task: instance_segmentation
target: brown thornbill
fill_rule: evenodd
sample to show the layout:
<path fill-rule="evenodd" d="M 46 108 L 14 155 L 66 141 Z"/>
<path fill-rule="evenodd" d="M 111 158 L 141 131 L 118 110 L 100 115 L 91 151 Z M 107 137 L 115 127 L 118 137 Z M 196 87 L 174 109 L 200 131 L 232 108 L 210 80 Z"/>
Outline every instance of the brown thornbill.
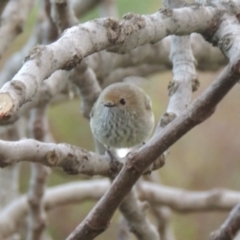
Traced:
<path fill-rule="evenodd" d="M 154 126 L 154 117 L 151 105 L 151 99 L 145 93 L 143 90 L 136 86 L 131 84 L 121 82 L 123 83 L 116 83 L 112 84 L 103 90 L 98 99 L 94 105 L 90 115 L 91 119 L 90 124 L 92 132 L 96 139 L 106 146 L 108 148 L 129 148 L 141 144 L 148 138 L 152 131 Z"/>

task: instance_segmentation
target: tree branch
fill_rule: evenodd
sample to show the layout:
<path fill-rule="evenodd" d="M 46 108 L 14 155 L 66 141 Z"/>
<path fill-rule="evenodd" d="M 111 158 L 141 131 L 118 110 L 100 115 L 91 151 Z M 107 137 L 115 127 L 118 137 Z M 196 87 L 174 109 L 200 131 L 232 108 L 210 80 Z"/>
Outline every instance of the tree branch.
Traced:
<path fill-rule="evenodd" d="M 46 190 L 43 201 L 45 210 L 48 211 L 54 208 L 59 207 L 70 204 L 79 203 L 83 201 L 92 200 L 98 200 L 104 193 L 108 189 L 110 185 L 109 181 L 105 179 L 103 180 L 97 179 L 99 180 L 90 180 L 82 182 L 73 182 L 50 188 Z M 0 239 L 4 239 L 16 232 L 19 226 L 22 222 L 28 211 L 28 205 L 27 196 L 25 195 L 14 201 L 5 208 L 0 212 Z"/>
<path fill-rule="evenodd" d="M 219 17 L 219 11 L 212 7 L 186 7 L 181 9 L 171 10 L 163 10 L 155 14 L 147 16 L 142 16 L 131 14 L 126 15 L 123 20 L 119 21 L 109 18 L 94 20 L 81 25 L 75 26 L 65 31 L 61 38 L 52 44 L 45 46 L 36 46 L 25 59 L 25 63 L 20 70 L 11 81 L 5 84 L 0 91 L 0 116 L 3 121 L 9 119 L 21 106 L 32 98 L 35 94 L 42 81 L 58 69 L 64 69 L 69 70 L 76 66 L 84 57 L 101 50 L 105 49 L 109 49 L 124 53 L 136 47 L 150 42 L 153 43 L 158 41 L 171 34 L 189 34 L 194 31 L 203 33 L 208 31 L 211 27 L 212 21 Z M 155 29 L 160 27 L 159 26 L 163 26 L 157 35 Z M 184 18 L 181 16 L 188 16 L 188 18 Z M 188 28 L 185 28 L 186 24 L 188 24 Z M 61 54 L 61 58 L 57 57 Z M 195 24 L 198 21 L 198 25 Z"/>
<path fill-rule="evenodd" d="M 129 227 L 131 232 L 133 232 L 137 237 L 137 239 L 142 240 L 158 240 L 160 239 L 158 233 L 156 229 L 149 221 L 146 216 L 145 212 L 147 207 L 148 207 L 146 202 L 142 203 L 137 199 L 135 190 L 133 188 L 132 190 L 126 197 L 123 201 L 119 208 L 124 217 L 128 222 Z"/>
<path fill-rule="evenodd" d="M 214 189 L 207 191 L 190 191 L 183 189 L 175 188 L 148 182 L 145 181 L 141 183 L 141 187 L 139 193 L 140 199 L 149 201 L 152 205 L 163 206 L 168 206 L 173 210 L 180 213 L 186 213 L 209 211 L 216 211 L 220 210 L 223 211 L 227 211 L 237 204 L 240 196 L 238 192 L 224 189 Z"/>
<path fill-rule="evenodd" d="M 46 214 L 44 209 L 43 200 L 47 177 L 50 171 L 44 166 L 42 164 L 32 163 L 31 166 L 31 176 L 29 189 L 28 194 L 29 212 L 28 221 L 28 225 L 27 240 L 40 240 L 42 236 L 44 230 L 46 226 Z M 32 119 L 32 129 L 33 136 L 36 140 L 43 141 L 45 140 L 45 137 L 48 130 L 48 122 L 46 112 L 47 114 L 47 107 L 48 106 L 44 105 L 40 107 L 31 111 Z"/>
<path fill-rule="evenodd" d="M 119 174 L 113 182 L 111 187 L 100 201 L 96 205 L 81 224 L 72 232 L 68 238 L 68 240 L 78 239 L 85 240 L 90 240 L 105 230 L 114 212 L 119 205 L 123 201 L 124 197 L 128 194 L 135 183 L 147 167 L 152 163 L 165 151 L 180 138 L 195 126 L 210 117 L 214 111 L 216 106 L 236 83 L 240 77 L 240 57 L 239 53 L 240 47 L 239 45 L 240 31 L 238 20 L 234 16 L 224 15 L 224 21 L 221 22 L 218 29 L 213 36 L 214 42 L 218 41 L 222 51 L 231 59 L 230 63 L 223 71 L 217 80 L 196 100 L 190 105 L 188 109 L 164 128 L 160 133 L 155 135 L 146 145 L 128 156 L 126 163 Z M 233 28 L 234 30 L 234 38 L 233 35 Z"/>
<path fill-rule="evenodd" d="M 12 42 L 16 37 L 18 35 L 22 32 L 23 26 L 29 13 L 32 8 L 34 4 L 34 1 L 30 0 L 21 0 L 17 1 L 13 0 L 9 0 L 8 4 L 7 4 L 2 13 L 1 19 L 0 36 L 1 41 L 0 46 L 0 59 L 7 48 Z M 18 10 L 21 9 L 21 11 Z"/>
<path fill-rule="evenodd" d="M 240 228 L 240 204 L 237 204 L 230 213 L 227 219 L 226 220 L 219 229 L 211 234 L 210 239 L 213 240 L 233 240 L 238 232 Z"/>
<path fill-rule="evenodd" d="M 0 166 L 5 167 L 11 164 L 22 161 L 26 161 L 44 164 L 44 165 L 52 167 L 61 167 L 65 171 L 70 174 L 86 174 L 92 176 L 92 175 L 111 176 L 116 174 L 121 169 L 122 165 L 121 163 L 112 163 L 108 156 L 101 155 L 91 152 L 89 152 L 84 149 L 74 146 L 67 144 L 44 143 L 31 139 L 27 139 L 14 142 L 9 142 L 0 140 Z"/>
<path fill-rule="evenodd" d="M 207 212 L 212 210 L 219 211 L 230 211 L 234 206 L 240 202 L 240 193 L 237 191 L 232 191 L 224 189 L 216 189 L 205 191 L 194 192 L 181 189 L 163 186 L 148 182 L 143 182 L 143 187 L 140 196 L 142 201 L 149 201 L 151 205 L 168 206 L 174 210 L 181 213 L 201 212 L 203 211 Z M 44 206 L 47 212 L 55 208 L 71 204 L 78 204 L 84 201 L 97 200 L 103 196 L 110 186 L 110 182 L 106 179 L 99 179 L 95 180 L 91 180 L 72 182 L 53 187 L 47 189 L 44 196 Z M 10 203 L 7 207 L 0 211 L 0 239 L 3 239 L 13 234 L 17 231 L 19 225 L 27 214 L 28 210 L 28 205 L 27 196 L 24 195 Z"/>

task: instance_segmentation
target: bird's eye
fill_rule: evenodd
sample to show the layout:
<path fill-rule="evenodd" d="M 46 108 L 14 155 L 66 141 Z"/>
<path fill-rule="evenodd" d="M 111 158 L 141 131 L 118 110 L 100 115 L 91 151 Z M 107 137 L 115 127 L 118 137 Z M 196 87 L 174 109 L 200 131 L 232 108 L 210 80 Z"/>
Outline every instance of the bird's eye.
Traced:
<path fill-rule="evenodd" d="M 121 105 L 125 105 L 126 103 L 125 99 L 121 98 L 119 102 L 120 102 Z"/>

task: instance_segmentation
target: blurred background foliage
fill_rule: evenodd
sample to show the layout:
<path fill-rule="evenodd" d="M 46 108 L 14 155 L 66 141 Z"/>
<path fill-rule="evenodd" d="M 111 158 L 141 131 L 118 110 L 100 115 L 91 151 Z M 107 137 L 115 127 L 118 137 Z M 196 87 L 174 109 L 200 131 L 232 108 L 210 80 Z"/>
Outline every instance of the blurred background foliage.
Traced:
<path fill-rule="evenodd" d="M 239 99 L 239 85 L 237 85 L 220 104 L 211 118 L 195 128 L 176 143 L 171 149 L 165 165 L 158 173 L 161 175 L 162 183 L 167 185 L 197 191 L 215 188 L 227 188 L 239 190 L 239 169 L 240 165 L 239 156 L 239 138 L 240 134 L 239 119 L 240 107 L 236 103 Z M 58 105 L 52 106 L 49 112 L 50 127 L 55 138 L 56 142 L 64 142 L 80 146 L 89 150 L 93 150 L 93 145 L 88 121 L 81 114 L 79 108 L 80 105 L 79 100 L 74 100 Z M 174 231 L 177 239 L 208 239 L 209 233 L 218 227 L 226 215 L 226 213 L 212 212 L 203 213 L 181 214 L 173 213 L 173 217 Z M 64 239 L 87 214 L 94 204 L 94 202 L 86 202 L 82 204 L 58 208 L 53 210 L 49 214 L 49 230 L 54 239 Z M 145 90 L 151 97 L 153 101 L 153 107 L 155 115 L 157 121 L 165 111 L 168 103 L 168 99 L 167 86 L 172 77 L 171 71 L 149 76 L 147 80 L 149 82 L 144 85 Z M 144 14 L 148 14 L 156 12 L 160 7 L 159 0 L 118 0 L 117 4 L 120 16 L 128 12 L 132 12 Z M 36 19 L 37 6 L 30 16 L 25 26 L 24 31 L 15 41 L 10 48 L 5 54 L 0 63 L 1 68 L 4 63 L 12 54 L 20 49 L 28 38 Z M 84 179 L 82 176 L 70 176 L 58 169 L 54 169 L 52 174 L 49 179 L 49 186 L 51 186 L 72 181 Z M 199 78 L 201 85 L 198 91 L 194 94 L 193 98 L 196 98 L 216 77 L 220 71 L 216 72 L 199 72 Z M 103 234 L 96 238 L 97 240 L 112 239 L 116 239 L 117 221 L 119 213 L 116 213 L 113 221 L 109 229 Z M 21 190 L 23 193 L 27 190 L 29 177 L 29 164 L 25 163 L 22 168 L 21 181 Z M 95 9 L 84 16 L 80 21 L 83 22 L 93 18 L 99 17 L 99 10 Z"/>

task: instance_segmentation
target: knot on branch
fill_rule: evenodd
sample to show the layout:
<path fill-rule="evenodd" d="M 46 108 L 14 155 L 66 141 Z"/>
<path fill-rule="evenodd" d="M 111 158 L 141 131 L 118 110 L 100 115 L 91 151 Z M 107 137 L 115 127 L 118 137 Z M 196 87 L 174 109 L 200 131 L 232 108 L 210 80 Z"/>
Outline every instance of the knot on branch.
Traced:
<path fill-rule="evenodd" d="M 222 189 L 216 189 L 218 188 L 211 190 L 208 197 L 207 197 L 206 201 L 207 205 L 211 207 L 212 206 L 216 206 L 216 203 L 219 202 L 221 197 L 223 193 L 222 194 Z"/>
<path fill-rule="evenodd" d="M 209 28 L 204 31 L 203 35 L 202 35 L 205 40 L 211 43 L 212 43 L 213 46 L 216 46 L 218 42 L 213 38 L 213 37 L 219 26 L 221 22 L 223 15 L 226 11 L 226 10 L 221 9 L 219 10 L 218 8 L 217 13 L 218 14 L 215 14 L 213 19 L 212 20 L 212 21 L 209 26 Z"/>
<path fill-rule="evenodd" d="M 218 43 L 218 47 L 222 50 L 223 53 L 230 49 L 231 45 L 232 47 L 233 41 L 233 35 L 231 34 L 227 34 L 221 39 L 220 39 Z"/>
<path fill-rule="evenodd" d="M 121 34 L 121 30 L 122 28 L 118 21 L 112 18 L 110 18 L 105 22 L 104 26 L 105 26 L 107 31 L 107 35 L 109 42 L 114 44 L 114 43 L 118 42 L 119 43 L 123 42 L 125 40 L 122 38 L 120 38 Z"/>
<path fill-rule="evenodd" d="M 136 159 L 138 159 L 138 152 L 134 151 L 135 152 L 130 152 L 127 156 L 125 165 L 128 170 L 132 172 L 130 173 L 136 175 L 142 174 L 142 170 L 141 169 L 143 169 L 141 165 L 140 165 L 138 165 L 142 163 L 138 161 L 136 165 Z M 140 166 L 140 168 L 138 167 Z"/>
<path fill-rule="evenodd" d="M 172 81 L 170 81 L 168 85 L 168 94 L 170 98 L 177 90 L 179 86 L 179 82 L 178 82 L 174 80 Z"/>
<path fill-rule="evenodd" d="M 66 62 L 64 66 L 60 69 L 69 71 L 76 67 L 76 65 L 80 63 L 82 59 L 82 56 L 80 55 L 74 54 L 70 60 Z"/>
<path fill-rule="evenodd" d="M 0 164 L 0 168 L 4 168 L 10 165 L 5 157 L 0 154 L 0 158 L 1 160 Z"/>
<path fill-rule="evenodd" d="M 34 47 L 24 59 L 24 63 L 30 60 L 36 60 L 36 63 L 39 68 L 41 68 L 42 63 L 41 60 L 41 56 L 44 51 L 46 51 L 46 46 L 42 45 L 38 45 Z"/>
<path fill-rule="evenodd" d="M 192 80 L 192 92 L 193 92 L 197 91 L 200 85 L 200 83 L 198 79 L 199 78 L 195 78 L 193 79 Z"/>
<path fill-rule="evenodd" d="M 49 151 L 46 156 L 47 163 L 51 166 L 53 166 L 57 164 L 58 160 L 58 156 L 55 150 L 51 150 L 53 151 Z"/>
<path fill-rule="evenodd" d="M 160 121 L 160 127 L 164 127 L 169 123 L 175 119 L 177 117 L 175 113 L 165 112 L 167 113 L 164 113 Z"/>
<path fill-rule="evenodd" d="M 159 8 L 159 13 L 168 18 L 171 18 L 173 15 L 173 10 L 170 8 L 161 8 L 160 10 Z"/>
<path fill-rule="evenodd" d="M 143 16 L 132 13 L 129 13 L 125 15 L 124 14 L 123 19 L 130 21 L 130 22 L 133 26 L 133 30 L 135 30 L 135 26 L 136 26 L 138 30 L 139 30 L 145 27 L 146 25 L 146 24 L 145 20 Z"/>

